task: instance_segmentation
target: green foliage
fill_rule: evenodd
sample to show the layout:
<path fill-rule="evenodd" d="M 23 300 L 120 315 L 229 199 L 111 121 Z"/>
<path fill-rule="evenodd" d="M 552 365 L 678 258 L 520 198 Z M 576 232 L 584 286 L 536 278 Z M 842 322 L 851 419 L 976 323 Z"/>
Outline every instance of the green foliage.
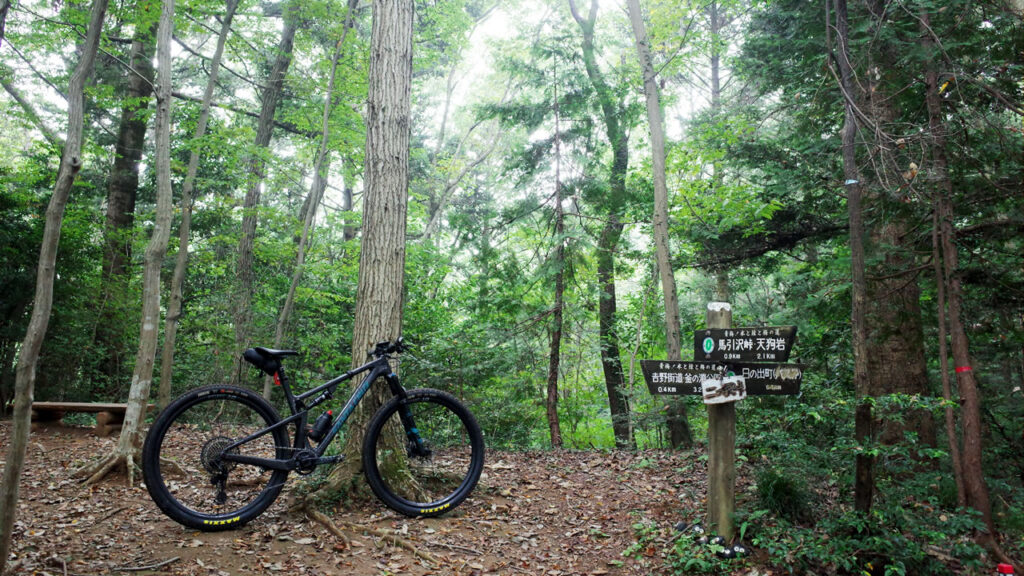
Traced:
<path fill-rule="evenodd" d="M 807 489 L 797 477 L 774 469 L 764 469 L 759 472 L 756 478 L 757 493 L 759 506 L 770 511 L 776 516 L 795 523 L 811 520 L 812 516 L 812 504 Z"/>
<path fill-rule="evenodd" d="M 981 548 L 970 538 L 981 526 L 980 519 L 974 514 L 965 512 L 934 515 L 913 512 L 898 506 L 877 506 L 868 517 L 852 511 L 824 518 L 813 529 L 782 521 L 772 524 L 762 524 L 752 533 L 751 544 L 767 553 L 771 564 L 782 570 L 796 574 L 819 571 L 836 571 L 850 573 L 933 575 L 951 574 L 952 570 L 944 561 L 945 557 L 952 557 L 969 569 L 979 570 L 983 565 Z"/>

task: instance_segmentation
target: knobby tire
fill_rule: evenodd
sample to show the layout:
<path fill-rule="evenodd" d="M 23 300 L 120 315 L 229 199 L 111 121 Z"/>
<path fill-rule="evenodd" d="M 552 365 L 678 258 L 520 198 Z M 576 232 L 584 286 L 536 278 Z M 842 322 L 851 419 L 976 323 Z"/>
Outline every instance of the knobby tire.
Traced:
<path fill-rule="evenodd" d="M 406 396 L 392 398 L 374 414 L 367 428 L 362 455 L 364 474 L 375 495 L 396 512 L 412 517 L 433 517 L 452 510 L 468 497 L 478 482 L 484 466 L 484 441 L 479 425 L 469 410 L 450 394 L 434 389 L 414 389 L 406 392 Z M 407 408 L 427 449 L 418 452 L 401 421 L 401 415 Z"/>
<path fill-rule="evenodd" d="M 233 442 L 277 423 L 281 418 L 273 406 L 257 394 L 247 389 L 230 386 L 208 386 L 188 392 L 171 403 L 158 417 L 147 434 L 142 453 L 142 466 L 146 486 L 153 500 L 165 514 L 185 526 L 204 531 L 216 531 L 237 528 L 257 517 L 275 501 L 284 485 L 288 472 L 266 470 L 256 466 L 220 460 L 219 456 Z M 240 454 L 279 459 L 287 458 L 290 451 L 286 426 L 281 426 L 231 450 Z"/>

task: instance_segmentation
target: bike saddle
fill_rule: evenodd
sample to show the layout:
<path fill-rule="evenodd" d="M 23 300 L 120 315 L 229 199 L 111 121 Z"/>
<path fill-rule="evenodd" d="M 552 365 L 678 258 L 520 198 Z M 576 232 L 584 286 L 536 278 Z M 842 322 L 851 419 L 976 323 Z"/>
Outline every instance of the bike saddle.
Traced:
<path fill-rule="evenodd" d="M 288 356 L 294 356 L 298 355 L 298 351 L 288 350 L 281 350 L 269 349 L 261 347 L 254 347 L 244 351 L 242 357 L 248 362 L 263 371 L 267 374 L 272 376 L 281 368 L 281 359 Z"/>

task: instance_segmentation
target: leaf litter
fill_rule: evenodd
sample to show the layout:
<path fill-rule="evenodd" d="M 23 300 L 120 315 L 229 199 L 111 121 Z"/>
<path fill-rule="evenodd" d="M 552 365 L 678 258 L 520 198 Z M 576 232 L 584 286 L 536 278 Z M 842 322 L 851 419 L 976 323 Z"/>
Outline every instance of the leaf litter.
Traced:
<path fill-rule="evenodd" d="M 326 514 L 346 530 L 349 542 L 344 543 L 320 523 L 287 510 L 288 491 L 301 481 L 291 477 L 285 492 L 267 512 L 246 526 L 233 531 L 204 533 L 184 528 L 163 515 L 151 501 L 143 485 L 128 489 L 125 475 L 113 475 L 95 487 L 86 487 L 70 478 L 70 472 L 91 457 L 112 449 L 117 438 L 96 438 L 89 428 L 46 426 L 32 432 L 22 479 L 19 509 L 9 564 L 18 573 L 85 575 L 121 574 L 229 576 L 252 574 L 383 575 L 387 574 L 446 575 L 534 574 L 555 576 L 668 574 L 657 562 L 621 554 L 637 541 L 631 525 L 641 521 L 668 527 L 701 511 L 706 480 L 705 469 L 696 452 L 489 452 L 484 475 L 474 494 L 455 511 L 439 518 L 411 519 L 398 515 L 375 501 L 366 501 Z M 0 446 L 6 446 L 12 423 L 0 421 Z M 430 563 L 408 548 L 426 551 L 437 563 Z M 383 533 L 405 541 L 401 547 Z M 353 531 L 354 527 L 368 527 L 372 532 Z"/>

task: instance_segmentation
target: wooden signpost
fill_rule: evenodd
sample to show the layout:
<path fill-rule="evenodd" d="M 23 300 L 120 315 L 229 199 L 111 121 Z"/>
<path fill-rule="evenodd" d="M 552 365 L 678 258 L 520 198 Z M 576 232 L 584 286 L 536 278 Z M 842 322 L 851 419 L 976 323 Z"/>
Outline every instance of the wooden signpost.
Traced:
<path fill-rule="evenodd" d="M 733 521 L 735 503 L 735 402 L 749 396 L 799 394 L 803 371 L 802 365 L 787 363 L 796 335 L 796 326 L 731 328 L 731 307 L 729 303 L 713 302 L 708 304 L 706 315 L 707 328 L 694 333 L 694 362 L 642 360 L 641 367 L 650 392 L 655 395 L 703 395 L 708 412 L 709 477 L 707 521 L 712 530 L 730 542 L 735 532 Z"/>

